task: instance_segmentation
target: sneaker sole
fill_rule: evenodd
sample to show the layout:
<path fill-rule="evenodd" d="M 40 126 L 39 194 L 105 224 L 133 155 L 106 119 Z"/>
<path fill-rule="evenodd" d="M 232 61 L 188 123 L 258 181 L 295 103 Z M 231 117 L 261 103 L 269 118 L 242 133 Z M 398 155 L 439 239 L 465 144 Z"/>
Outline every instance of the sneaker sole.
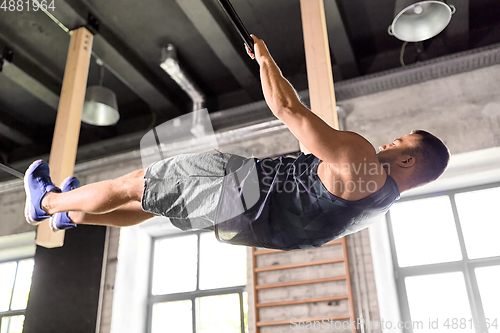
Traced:
<path fill-rule="evenodd" d="M 49 222 L 50 230 L 51 228 L 52 232 L 59 232 L 60 230 L 56 225 L 54 221 L 55 214 L 50 218 Z"/>
<path fill-rule="evenodd" d="M 32 163 L 29 167 L 25 173 L 24 180 L 24 185 L 27 198 L 26 197 L 25 210 L 25 217 L 27 222 L 32 225 L 35 226 L 39 225 L 42 221 L 37 221 L 32 218 L 30 214 L 30 208 L 32 204 L 31 201 L 31 197 L 28 184 L 28 180 L 29 176 L 35 168 L 39 165 L 42 160 L 37 160 Z"/>

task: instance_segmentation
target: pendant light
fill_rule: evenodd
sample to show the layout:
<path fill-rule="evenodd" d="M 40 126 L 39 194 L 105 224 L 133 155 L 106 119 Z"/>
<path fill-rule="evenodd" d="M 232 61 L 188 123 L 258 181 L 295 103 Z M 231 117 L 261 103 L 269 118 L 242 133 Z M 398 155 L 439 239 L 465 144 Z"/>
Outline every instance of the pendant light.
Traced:
<path fill-rule="evenodd" d="M 453 5 L 448 5 L 445 1 L 439 0 L 426 1 L 404 0 L 397 0 L 395 8 L 395 17 L 391 25 L 388 29 L 389 35 L 393 36 L 403 41 L 410 42 L 420 42 L 432 38 L 444 30 L 449 23 L 456 9 Z"/>
<path fill-rule="evenodd" d="M 98 58 L 97 63 L 100 67 L 100 77 L 98 86 L 89 86 L 86 91 L 85 101 L 82 113 L 82 122 L 92 125 L 99 126 L 108 126 L 116 124 L 120 117 L 115 93 L 110 89 L 103 87 L 104 74 L 105 68 L 104 63 Z"/>

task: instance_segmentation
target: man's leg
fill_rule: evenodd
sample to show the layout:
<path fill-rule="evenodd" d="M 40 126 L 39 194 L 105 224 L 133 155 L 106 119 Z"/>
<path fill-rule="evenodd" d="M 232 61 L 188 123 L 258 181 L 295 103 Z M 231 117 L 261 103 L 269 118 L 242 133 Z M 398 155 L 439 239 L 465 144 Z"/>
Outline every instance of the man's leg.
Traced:
<path fill-rule="evenodd" d="M 140 209 L 140 203 L 144 186 L 144 170 L 141 169 L 116 179 L 103 181 L 87 185 L 65 193 L 61 193 L 49 192 L 43 199 L 41 203 L 42 209 L 49 214 L 52 215 L 59 212 L 78 211 L 95 214 L 100 214 L 110 212 L 130 202 L 137 202 Z"/>
<path fill-rule="evenodd" d="M 143 211 L 140 202 L 134 201 L 126 204 L 113 211 L 102 214 L 91 214 L 79 211 L 71 211 L 68 215 L 72 222 L 76 224 L 99 225 L 105 226 L 120 227 L 132 226 L 143 222 L 157 215 L 149 213 Z"/>

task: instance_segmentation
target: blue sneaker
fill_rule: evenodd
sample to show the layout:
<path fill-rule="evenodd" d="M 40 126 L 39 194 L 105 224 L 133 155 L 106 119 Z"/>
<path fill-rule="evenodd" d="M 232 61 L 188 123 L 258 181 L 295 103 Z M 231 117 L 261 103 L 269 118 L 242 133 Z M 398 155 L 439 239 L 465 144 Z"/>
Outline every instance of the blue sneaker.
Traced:
<path fill-rule="evenodd" d="M 25 190 L 27 197 L 25 207 L 25 217 L 27 222 L 32 225 L 37 225 L 42 221 L 50 217 L 41 207 L 42 198 L 49 192 L 61 192 L 61 190 L 52 183 L 48 164 L 41 160 L 37 160 L 30 165 L 25 174 L 24 183 Z"/>
<path fill-rule="evenodd" d="M 55 232 L 72 228 L 76 227 L 77 225 L 71 221 L 68 215 L 68 212 L 60 212 L 53 215 L 50 219 L 49 224 L 52 231 Z M 76 177 L 72 176 L 65 179 L 61 185 L 62 193 L 67 192 L 72 190 L 78 188 L 80 184 L 79 180 Z"/>

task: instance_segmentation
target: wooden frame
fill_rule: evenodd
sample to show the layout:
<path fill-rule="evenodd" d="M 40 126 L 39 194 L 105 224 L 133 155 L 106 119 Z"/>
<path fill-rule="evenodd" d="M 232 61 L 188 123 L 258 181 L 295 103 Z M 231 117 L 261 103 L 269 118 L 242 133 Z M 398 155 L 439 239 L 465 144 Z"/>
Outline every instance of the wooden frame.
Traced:
<path fill-rule="evenodd" d="M 309 93 L 311 106 L 311 110 L 328 124 L 338 130 L 338 119 L 336 109 L 336 101 L 334 89 L 333 73 L 331 64 L 324 6 L 323 0 L 300 0 L 303 30 Z"/>
<path fill-rule="evenodd" d="M 347 247 L 345 237 L 326 244 L 323 246 L 332 246 L 339 245 L 342 247 L 343 257 L 331 259 L 277 266 L 257 267 L 257 256 L 279 253 L 285 251 L 275 250 L 258 250 L 252 247 L 252 262 L 253 284 L 255 323 L 256 332 L 259 333 L 261 327 L 269 326 L 286 325 L 291 324 L 290 320 L 269 321 L 261 322 L 259 310 L 263 308 L 302 304 L 318 302 L 325 302 L 343 300 L 348 300 L 349 314 L 343 315 L 297 319 L 297 322 L 317 321 L 328 320 L 345 320 L 349 319 L 353 323 L 355 322 L 354 307 L 352 300 L 352 292 L 347 254 Z M 259 303 L 258 290 L 262 290 L 320 283 L 331 282 L 334 281 L 346 281 L 347 289 L 347 295 L 328 296 L 296 300 L 288 300 L 276 302 Z M 306 280 L 302 280 L 260 285 L 258 283 L 258 273 L 276 270 L 312 266 L 323 264 L 338 263 L 344 262 L 346 275 Z M 352 328 L 353 333 L 357 331 Z M 297 252 L 302 250 L 293 250 Z"/>
<path fill-rule="evenodd" d="M 81 121 L 81 116 L 85 95 L 93 40 L 93 36 L 86 28 L 82 27 L 72 32 L 59 104 L 49 162 L 51 173 L 51 177 L 54 184 L 58 185 L 67 177 L 73 174 L 76 157 Z M 44 220 L 38 227 L 36 243 L 47 248 L 60 247 L 64 244 L 64 231 L 53 233 L 49 226 L 48 220 Z"/>

